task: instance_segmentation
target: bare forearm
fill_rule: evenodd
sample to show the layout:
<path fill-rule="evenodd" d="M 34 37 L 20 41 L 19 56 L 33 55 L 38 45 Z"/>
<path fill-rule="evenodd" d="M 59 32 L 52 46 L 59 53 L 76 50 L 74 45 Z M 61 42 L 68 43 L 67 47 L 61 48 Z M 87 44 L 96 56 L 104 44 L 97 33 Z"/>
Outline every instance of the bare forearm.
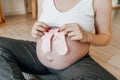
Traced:
<path fill-rule="evenodd" d="M 108 35 L 104 33 L 98 34 L 88 33 L 88 43 L 89 43 L 96 46 L 103 46 L 107 45 L 110 41 L 111 40 L 111 36 Z"/>

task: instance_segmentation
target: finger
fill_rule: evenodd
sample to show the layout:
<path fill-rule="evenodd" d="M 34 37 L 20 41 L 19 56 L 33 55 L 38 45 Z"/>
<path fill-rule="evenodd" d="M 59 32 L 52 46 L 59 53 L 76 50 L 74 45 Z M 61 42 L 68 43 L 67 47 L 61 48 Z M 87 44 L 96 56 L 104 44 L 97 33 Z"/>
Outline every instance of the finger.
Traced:
<path fill-rule="evenodd" d="M 69 26 L 65 26 L 64 28 L 65 29 L 61 31 L 64 31 L 65 35 L 66 35 L 71 32 L 73 32 L 73 27 Z"/>
<path fill-rule="evenodd" d="M 64 31 L 65 30 L 67 26 L 66 27 L 65 25 L 61 27 L 60 30 L 60 31 Z"/>
<path fill-rule="evenodd" d="M 33 38 L 34 37 L 38 36 L 42 37 L 44 34 L 44 33 L 39 31 L 35 31 L 33 32 L 32 33 Z"/>
<path fill-rule="evenodd" d="M 41 36 L 33 35 L 32 33 L 32 37 L 37 38 Z"/>
<path fill-rule="evenodd" d="M 38 39 L 42 38 L 40 37 L 42 36 L 32 35 L 34 38 Z"/>
<path fill-rule="evenodd" d="M 79 36 L 73 36 L 72 35 L 71 40 L 79 40 Z"/>
<path fill-rule="evenodd" d="M 64 31 L 65 35 L 69 35 L 67 34 L 73 31 L 69 28 L 66 28 Z"/>
<path fill-rule="evenodd" d="M 44 34 L 43 32 L 37 31 L 36 35 L 41 36 L 45 35 Z"/>
<path fill-rule="evenodd" d="M 71 39 L 72 40 L 82 40 L 83 38 L 83 36 L 79 35 L 74 35 L 76 36 L 72 36 Z"/>
<path fill-rule="evenodd" d="M 67 24 L 64 24 L 66 25 L 62 26 L 60 30 L 63 31 L 67 28 L 70 27 L 73 29 L 76 29 L 79 25 L 75 23 L 71 23 Z"/>
<path fill-rule="evenodd" d="M 45 28 L 40 25 L 41 26 L 38 26 L 34 29 L 38 30 L 36 31 L 47 32 L 47 29 Z"/>
<path fill-rule="evenodd" d="M 66 35 L 68 35 L 69 38 L 70 36 L 70 38 L 77 35 L 76 34 L 75 32 L 70 32 Z"/>
<path fill-rule="evenodd" d="M 43 28 L 47 29 L 50 28 L 48 25 L 43 22 L 39 22 L 39 26 L 40 24 Z"/>
<path fill-rule="evenodd" d="M 43 30 L 42 28 L 42 31 L 46 31 L 44 30 L 49 31 L 51 29 L 48 25 L 43 22 L 39 22 L 39 21 L 35 23 L 33 27 L 35 29 L 37 29 L 39 27 L 43 27 L 45 29 Z"/>
<path fill-rule="evenodd" d="M 66 24 L 60 28 L 60 31 L 63 31 L 68 27 L 72 25 Z"/>

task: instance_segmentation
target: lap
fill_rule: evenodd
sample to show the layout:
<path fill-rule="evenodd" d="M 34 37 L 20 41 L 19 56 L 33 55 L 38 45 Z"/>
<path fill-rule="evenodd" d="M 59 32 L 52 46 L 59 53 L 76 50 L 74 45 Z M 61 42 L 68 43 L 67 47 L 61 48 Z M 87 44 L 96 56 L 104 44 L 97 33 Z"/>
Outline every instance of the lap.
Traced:
<path fill-rule="evenodd" d="M 11 58 L 11 56 L 15 58 L 14 59 L 19 67 L 24 71 L 27 72 L 37 74 L 44 74 L 48 73 L 48 72 L 47 68 L 42 65 L 39 61 L 36 54 L 36 43 L 31 41 L 27 41 L 12 39 L 8 38 L 0 37 L 0 49 L 1 47 L 0 51 L 4 50 L 4 54 L 0 54 L 2 55 L 6 55 L 4 56 L 8 55 L 8 58 Z"/>
<path fill-rule="evenodd" d="M 108 72 L 103 68 L 96 62 L 88 55 L 86 56 L 69 67 L 63 70 L 51 70 L 51 72 L 56 73 L 59 75 L 60 80 L 118 80 L 114 78 L 116 77 L 114 77 Z"/>

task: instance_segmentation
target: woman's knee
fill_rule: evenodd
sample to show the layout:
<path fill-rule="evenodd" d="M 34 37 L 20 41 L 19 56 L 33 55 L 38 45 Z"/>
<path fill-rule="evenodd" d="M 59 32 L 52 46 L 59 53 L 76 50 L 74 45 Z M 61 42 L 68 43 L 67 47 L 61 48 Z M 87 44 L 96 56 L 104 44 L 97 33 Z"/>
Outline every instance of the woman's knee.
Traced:
<path fill-rule="evenodd" d="M 16 41 L 13 39 L 5 37 L 0 37 L 0 48 L 3 48 L 9 50 L 13 49 L 17 46 L 14 45 L 16 45 Z"/>
<path fill-rule="evenodd" d="M 8 46 L 8 43 L 10 43 L 8 38 L 2 37 L 0 37 L 0 47 L 3 47 L 1 48 Z"/>
<path fill-rule="evenodd" d="M 9 38 L 1 37 L 0 38 L 0 57 L 6 58 L 11 57 L 12 54 L 11 54 L 10 50 L 12 47 L 13 49 L 12 44 Z"/>
<path fill-rule="evenodd" d="M 4 61 L 8 60 L 7 61 L 9 60 L 10 62 L 13 58 L 12 54 L 7 50 L 3 48 L 0 47 L 0 61 L 4 62 Z"/>

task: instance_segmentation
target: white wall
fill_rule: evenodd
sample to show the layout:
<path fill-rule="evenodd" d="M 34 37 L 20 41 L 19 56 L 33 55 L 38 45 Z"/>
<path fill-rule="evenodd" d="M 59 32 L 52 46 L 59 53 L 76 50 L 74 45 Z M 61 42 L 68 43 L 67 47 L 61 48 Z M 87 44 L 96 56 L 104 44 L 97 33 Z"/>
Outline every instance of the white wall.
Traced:
<path fill-rule="evenodd" d="M 115 6 L 117 5 L 118 1 L 119 0 L 112 0 L 112 5 Z"/>
<path fill-rule="evenodd" d="M 12 15 L 21 14 L 25 14 L 25 11 L 24 0 L 2 0 L 2 4 L 4 13 L 6 15 Z M 112 0 L 113 6 L 115 6 L 118 0 Z"/>
<path fill-rule="evenodd" d="M 21 14 L 25 14 L 25 11 L 24 0 L 2 0 L 2 4 L 4 13 L 6 15 L 12 15 Z"/>

